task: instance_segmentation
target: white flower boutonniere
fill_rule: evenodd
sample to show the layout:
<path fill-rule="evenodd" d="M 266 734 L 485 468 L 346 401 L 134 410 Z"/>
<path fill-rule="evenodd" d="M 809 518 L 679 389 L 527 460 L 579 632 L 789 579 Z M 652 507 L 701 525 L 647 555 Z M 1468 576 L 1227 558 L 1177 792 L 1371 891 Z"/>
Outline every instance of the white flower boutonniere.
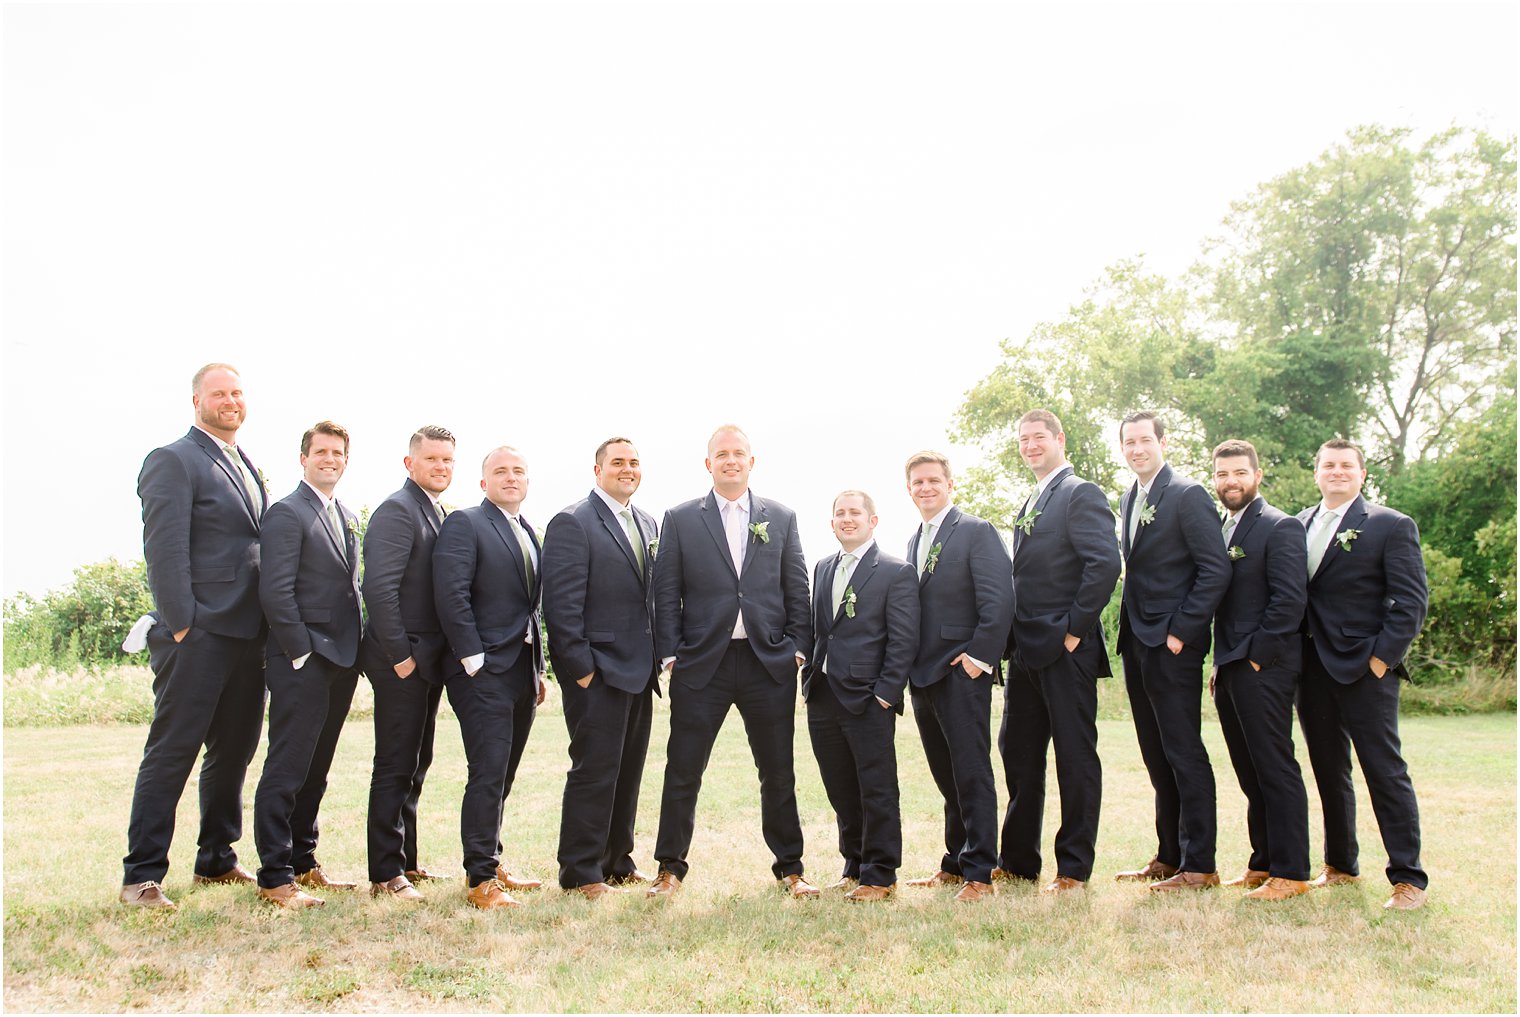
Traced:
<path fill-rule="evenodd" d="M 1341 531 L 1336 534 L 1334 539 L 1339 543 L 1340 547 L 1343 552 L 1350 552 L 1352 542 L 1359 536 L 1360 531 L 1356 529 L 1347 529 Z"/>
<path fill-rule="evenodd" d="M 769 540 L 768 529 L 769 521 L 754 523 L 749 524 L 749 529 L 752 534 L 752 541 L 757 540 L 764 544 L 768 544 Z"/>
<path fill-rule="evenodd" d="M 1238 561 L 1246 557 L 1246 553 L 1243 547 L 1237 545 L 1233 545 L 1228 548 L 1228 557 L 1233 562 Z"/>
<path fill-rule="evenodd" d="M 942 543 L 936 543 L 931 547 L 926 556 L 925 561 L 925 571 L 931 574 L 935 571 L 938 558 L 942 549 Z"/>
<path fill-rule="evenodd" d="M 1036 509 L 1028 513 L 1015 521 L 1014 525 L 1021 530 L 1026 537 L 1030 534 L 1037 518 L 1041 514 L 1041 510 Z"/>
<path fill-rule="evenodd" d="M 648 558 L 653 559 L 657 556 L 659 544 L 659 538 L 653 538 L 648 542 L 647 549 Z"/>
<path fill-rule="evenodd" d="M 1139 517 L 1139 525 L 1143 526 L 1152 523 L 1156 516 L 1156 506 L 1147 503 L 1141 507 Z"/>
<path fill-rule="evenodd" d="M 857 599 L 856 593 L 851 586 L 846 589 L 843 601 L 844 614 L 848 618 L 854 618 Z"/>
<path fill-rule="evenodd" d="M 353 519 L 348 519 L 347 526 L 349 533 L 357 537 L 358 533 L 358 525 L 357 521 Z"/>

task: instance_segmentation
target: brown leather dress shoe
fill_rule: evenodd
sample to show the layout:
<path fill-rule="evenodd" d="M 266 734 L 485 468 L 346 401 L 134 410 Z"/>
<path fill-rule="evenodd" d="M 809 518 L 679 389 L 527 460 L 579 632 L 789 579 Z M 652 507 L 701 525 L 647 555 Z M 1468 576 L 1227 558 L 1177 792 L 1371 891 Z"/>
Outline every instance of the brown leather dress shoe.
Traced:
<path fill-rule="evenodd" d="M 214 876 L 207 876 L 199 874 L 193 875 L 193 883 L 197 885 L 248 884 L 256 883 L 255 876 L 239 864 L 235 864 L 233 868 L 222 874 Z"/>
<path fill-rule="evenodd" d="M 912 887 L 939 887 L 955 885 L 959 885 L 965 882 L 962 876 L 939 870 L 933 876 L 920 878 L 906 881 L 906 885 Z"/>
<path fill-rule="evenodd" d="M 371 882 L 370 892 L 373 897 L 392 896 L 398 899 L 413 902 L 420 902 L 425 900 L 424 896 L 418 892 L 404 874 L 382 883 Z"/>
<path fill-rule="evenodd" d="M 662 899 L 673 897 L 679 890 L 681 886 L 681 879 L 668 870 L 662 868 L 658 871 L 658 875 L 646 892 L 647 898 Z"/>
<path fill-rule="evenodd" d="M 326 903 L 321 899 L 306 893 L 293 882 L 281 886 L 270 888 L 258 887 L 257 895 L 260 899 L 284 909 L 297 910 L 322 906 Z"/>
<path fill-rule="evenodd" d="M 406 870 L 405 875 L 412 883 L 447 878 L 442 875 L 433 873 L 420 866 L 416 869 L 412 870 Z"/>
<path fill-rule="evenodd" d="M 1384 909 L 1395 910 L 1413 910 L 1425 906 L 1427 896 L 1426 891 L 1411 884 L 1401 882 L 1394 885 L 1391 897 L 1384 905 Z"/>
<path fill-rule="evenodd" d="M 788 874 L 777 881 L 778 885 L 782 890 L 794 899 L 814 899 L 820 897 L 820 891 L 806 880 L 799 874 Z"/>
<path fill-rule="evenodd" d="M 884 886 L 860 884 L 848 893 L 844 895 L 846 900 L 854 902 L 879 902 L 884 901 L 895 895 L 897 888 L 895 883 L 890 886 Z"/>
<path fill-rule="evenodd" d="M 1225 887 L 1239 887 L 1249 890 L 1253 890 L 1263 885 L 1271 878 L 1269 872 L 1248 868 L 1244 869 L 1243 875 L 1222 882 L 1221 885 Z"/>
<path fill-rule="evenodd" d="M 1311 889 L 1321 888 L 1331 886 L 1354 884 L 1359 881 L 1360 877 L 1345 872 L 1327 864 L 1319 875 L 1309 883 Z"/>
<path fill-rule="evenodd" d="M 539 889 L 542 885 L 542 881 L 537 879 L 516 877 L 510 872 L 498 864 L 496 872 L 496 878 L 507 890 L 516 891 L 523 891 Z"/>
<path fill-rule="evenodd" d="M 838 892 L 846 894 L 860 885 L 859 880 L 852 877 L 843 876 L 827 886 L 825 889 L 831 892 Z"/>
<path fill-rule="evenodd" d="M 652 877 L 636 869 L 629 873 L 610 876 L 604 881 L 609 885 L 616 887 L 621 886 L 646 885 L 652 882 Z"/>
<path fill-rule="evenodd" d="M 597 882 L 564 889 L 565 894 L 578 894 L 588 900 L 596 900 L 609 894 L 614 895 L 626 893 L 627 891 L 604 882 Z"/>
<path fill-rule="evenodd" d="M 510 896 L 499 879 L 488 879 L 467 890 L 466 898 L 468 903 L 481 910 L 520 908 L 521 903 Z"/>
<path fill-rule="evenodd" d="M 955 901 L 961 903 L 977 903 L 986 898 L 994 896 L 996 892 L 994 886 L 990 883 L 966 880 L 961 889 L 954 897 Z"/>
<path fill-rule="evenodd" d="M 1114 877 L 1116 881 L 1125 881 L 1150 882 L 1167 879 L 1175 875 L 1179 871 L 1176 867 L 1161 862 L 1154 856 L 1146 865 L 1139 869 L 1119 872 Z"/>
<path fill-rule="evenodd" d="M 1085 883 L 1072 877 L 1058 875 L 1053 881 L 1042 888 L 1041 893 L 1048 895 L 1058 895 L 1072 891 L 1079 891 L 1085 889 Z"/>
<path fill-rule="evenodd" d="M 357 883 L 337 880 L 330 878 L 325 872 L 320 863 L 314 863 L 313 868 L 295 876 L 295 882 L 302 886 L 320 889 L 333 890 L 347 890 L 357 888 Z"/>
<path fill-rule="evenodd" d="M 1180 871 L 1170 877 L 1150 885 L 1149 889 L 1153 892 L 1168 892 L 1184 890 L 1199 890 L 1219 886 L 1220 882 L 1217 872 L 1207 873 Z"/>
<path fill-rule="evenodd" d="M 119 897 L 120 902 L 128 906 L 167 910 L 176 910 L 177 906 L 163 891 L 161 885 L 154 880 L 140 883 L 123 885 Z"/>
<path fill-rule="evenodd" d="M 1269 876 L 1262 884 L 1244 895 L 1244 899 L 1256 901 L 1272 901 L 1286 899 L 1308 893 L 1309 887 L 1308 881 Z"/>

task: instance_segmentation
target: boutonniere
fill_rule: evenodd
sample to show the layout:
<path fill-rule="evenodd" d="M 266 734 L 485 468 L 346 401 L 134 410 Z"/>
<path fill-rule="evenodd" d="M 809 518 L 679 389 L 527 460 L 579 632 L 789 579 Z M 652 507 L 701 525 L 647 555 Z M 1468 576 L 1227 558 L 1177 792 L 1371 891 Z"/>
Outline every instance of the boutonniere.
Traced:
<path fill-rule="evenodd" d="M 858 598 L 852 586 L 846 589 L 843 600 L 844 613 L 847 618 L 853 618 L 855 615 L 855 608 Z"/>
<path fill-rule="evenodd" d="M 937 543 L 932 545 L 925 559 L 925 571 L 932 574 L 935 570 L 938 558 L 942 549 L 942 543 Z"/>
<path fill-rule="evenodd" d="M 347 522 L 347 528 L 349 533 L 357 537 L 358 531 L 358 522 L 354 519 L 349 519 Z"/>
<path fill-rule="evenodd" d="M 258 468 L 256 470 L 260 484 L 266 493 L 268 493 L 270 489 L 270 485 L 266 475 L 262 468 Z"/>
<path fill-rule="evenodd" d="M 1233 545 L 1228 548 L 1228 557 L 1232 562 L 1241 560 L 1246 557 L 1246 553 L 1243 547 L 1237 545 Z"/>
<path fill-rule="evenodd" d="M 1041 514 L 1041 510 L 1036 509 L 1028 513 L 1015 521 L 1014 525 L 1021 530 L 1026 537 L 1030 534 L 1037 518 Z"/>
<path fill-rule="evenodd" d="M 1139 517 L 1139 523 L 1142 527 L 1154 521 L 1156 514 L 1156 507 L 1148 503 L 1141 506 Z"/>
<path fill-rule="evenodd" d="M 752 534 L 752 541 L 757 540 L 764 544 L 769 544 L 769 539 L 768 530 L 769 520 L 756 523 L 751 523 L 748 528 Z"/>
<path fill-rule="evenodd" d="M 657 556 L 659 544 L 659 538 L 653 538 L 648 542 L 647 549 L 648 556 L 652 559 Z"/>
<path fill-rule="evenodd" d="M 1359 536 L 1360 531 L 1356 529 L 1347 529 L 1341 531 L 1336 534 L 1334 539 L 1338 542 L 1342 551 L 1348 553 L 1351 549 L 1351 543 Z"/>

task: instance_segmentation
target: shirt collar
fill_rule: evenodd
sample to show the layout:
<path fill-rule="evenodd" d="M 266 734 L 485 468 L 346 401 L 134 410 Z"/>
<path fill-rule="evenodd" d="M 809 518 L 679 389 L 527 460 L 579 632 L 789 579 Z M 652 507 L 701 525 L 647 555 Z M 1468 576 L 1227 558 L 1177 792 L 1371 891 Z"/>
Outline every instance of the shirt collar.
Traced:
<path fill-rule="evenodd" d="M 876 542 L 873 536 L 853 551 L 847 552 L 841 548 L 839 553 L 842 561 L 844 554 L 850 554 L 854 556 L 856 565 Z"/>
<path fill-rule="evenodd" d="M 729 506 L 733 506 L 746 515 L 750 513 L 750 501 L 751 493 L 747 490 L 736 500 L 731 500 L 720 494 L 714 488 L 712 492 L 717 506 L 722 511 L 727 511 Z"/>
<path fill-rule="evenodd" d="M 944 522 L 945 518 L 954 506 L 952 502 L 930 519 L 925 521 L 930 524 L 937 530 L 941 528 Z M 920 530 L 922 530 L 923 523 L 921 521 Z"/>
<path fill-rule="evenodd" d="M 204 434 L 220 449 L 224 449 L 226 445 L 232 445 L 235 449 L 238 447 L 235 439 L 229 442 L 203 428 L 198 424 L 194 424 L 195 429 L 199 430 Z"/>
<path fill-rule="evenodd" d="M 318 498 L 322 505 L 323 510 L 326 511 L 335 499 L 325 495 L 303 477 L 301 483 L 308 487 Z"/>
<path fill-rule="evenodd" d="M 593 488 L 593 490 L 611 510 L 616 516 L 620 516 L 625 511 L 631 511 L 632 507 L 631 502 L 626 506 L 620 503 L 610 495 L 598 486 Z"/>

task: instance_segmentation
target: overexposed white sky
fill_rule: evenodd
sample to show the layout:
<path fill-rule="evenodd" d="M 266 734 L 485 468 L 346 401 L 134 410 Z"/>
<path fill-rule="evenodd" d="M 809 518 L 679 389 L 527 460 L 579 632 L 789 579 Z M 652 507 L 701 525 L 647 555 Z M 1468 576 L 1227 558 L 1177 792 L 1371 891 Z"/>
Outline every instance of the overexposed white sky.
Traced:
<path fill-rule="evenodd" d="M 1141 253 L 1166 273 L 1183 270 L 1235 200 L 1369 121 L 1433 131 L 1454 121 L 1515 132 L 1517 11 L 1512 4 L 708 4 L 4 4 L 0 34 L 0 309 L 4 410 L 3 593 L 44 592 L 87 561 L 141 554 L 136 478 L 143 456 L 190 426 L 189 376 L 211 359 L 239 365 L 250 403 L 240 441 L 282 497 L 299 480 L 298 437 L 314 420 L 334 418 L 353 433 L 350 467 L 337 492 L 351 506 L 375 505 L 400 484 L 407 435 L 426 422 L 458 434 L 460 465 L 446 503 L 477 503 L 479 459 L 498 443 L 522 448 L 533 472 L 525 515 L 537 525 L 590 489 L 593 448 L 613 433 L 634 437 L 645 461 L 639 503 L 654 513 L 706 492 L 705 439 L 717 423 L 739 421 L 755 442 L 754 490 L 798 510 L 809 562 L 834 549 L 826 520 L 836 490 L 860 486 L 878 497 L 882 544 L 900 554 L 917 520 L 900 473 L 905 456 L 927 445 L 969 466 L 976 453 L 949 445 L 945 431 L 965 391 L 997 363 L 999 341 L 1062 314 L 1106 264 Z"/>

